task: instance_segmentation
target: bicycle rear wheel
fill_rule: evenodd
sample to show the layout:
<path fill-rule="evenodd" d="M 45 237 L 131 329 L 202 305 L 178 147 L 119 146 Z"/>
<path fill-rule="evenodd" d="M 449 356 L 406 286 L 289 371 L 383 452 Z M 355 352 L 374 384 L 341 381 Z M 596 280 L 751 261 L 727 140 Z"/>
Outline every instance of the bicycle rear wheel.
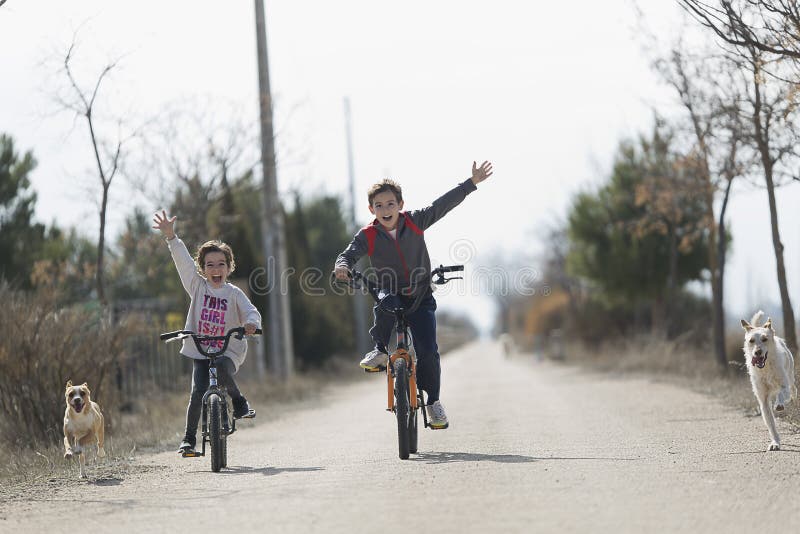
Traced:
<path fill-rule="evenodd" d="M 418 438 L 417 415 L 417 410 L 412 410 L 409 419 L 409 452 L 417 454 L 418 449 Z"/>
<path fill-rule="evenodd" d="M 210 408 L 209 413 L 209 437 L 211 453 L 211 468 L 213 472 L 219 472 L 224 463 L 223 458 L 223 444 L 221 415 L 222 413 L 221 400 L 218 394 L 211 394 L 208 399 Z"/>
<path fill-rule="evenodd" d="M 400 459 L 408 459 L 410 451 L 410 410 L 409 391 L 408 374 L 406 362 L 404 358 L 399 358 L 394 362 L 395 384 L 395 410 L 397 419 L 399 455 Z"/>

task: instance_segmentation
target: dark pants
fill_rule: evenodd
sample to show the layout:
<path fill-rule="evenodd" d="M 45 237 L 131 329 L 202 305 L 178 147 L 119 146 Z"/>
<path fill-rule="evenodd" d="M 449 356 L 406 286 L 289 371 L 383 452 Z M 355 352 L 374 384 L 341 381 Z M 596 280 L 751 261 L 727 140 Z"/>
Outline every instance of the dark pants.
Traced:
<path fill-rule="evenodd" d="M 202 407 L 202 399 L 209 386 L 209 360 L 201 360 L 193 359 L 193 368 L 191 394 L 186 417 L 186 436 L 192 436 L 196 435 Z M 233 400 L 242 396 L 233 378 L 235 371 L 235 365 L 228 357 L 224 356 L 216 360 L 218 386 L 226 388 L 228 394 Z"/>
<path fill-rule="evenodd" d="M 436 337 L 436 324 L 435 311 L 437 307 L 435 299 L 432 295 L 425 296 L 416 311 L 406 316 L 406 320 L 410 328 L 414 347 L 417 357 L 417 370 L 416 374 L 418 386 L 427 393 L 427 405 L 439 400 L 441 375 L 440 359 Z M 370 330 L 370 334 L 375 342 L 376 348 L 386 351 L 390 339 L 394 332 L 395 316 L 383 310 L 376 305 L 374 309 L 375 324 Z M 412 304 L 413 299 L 402 298 L 403 304 L 408 307 Z"/>

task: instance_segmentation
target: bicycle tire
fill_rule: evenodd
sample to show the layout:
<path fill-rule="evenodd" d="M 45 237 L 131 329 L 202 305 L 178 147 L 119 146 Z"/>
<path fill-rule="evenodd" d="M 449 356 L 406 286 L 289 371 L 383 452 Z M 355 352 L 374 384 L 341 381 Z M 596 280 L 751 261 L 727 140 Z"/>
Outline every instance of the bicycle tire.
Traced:
<path fill-rule="evenodd" d="M 409 388 L 408 374 L 406 362 L 404 358 L 399 358 L 394 362 L 395 382 L 395 410 L 397 419 L 398 435 L 398 446 L 400 459 L 408 459 L 410 451 L 410 437 L 409 433 L 410 413 Z"/>
<path fill-rule="evenodd" d="M 409 452 L 416 454 L 418 451 L 418 409 L 412 409 L 409 419 Z"/>
<path fill-rule="evenodd" d="M 416 454 L 418 451 L 418 426 L 419 410 L 422 409 L 422 403 L 421 396 L 415 391 L 410 391 L 408 395 L 417 395 L 418 399 L 417 403 L 418 407 L 417 409 L 412 409 L 410 414 L 409 431 L 409 452 Z M 409 354 L 416 363 L 415 347 L 414 349 L 412 333 L 407 333 L 409 349 Z"/>
<path fill-rule="evenodd" d="M 208 399 L 210 408 L 209 413 L 209 436 L 211 455 L 211 468 L 213 472 L 219 472 L 223 465 L 222 454 L 223 456 L 222 443 L 221 400 L 218 394 L 211 394 Z"/>
<path fill-rule="evenodd" d="M 223 431 L 220 442 L 221 446 L 221 461 L 222 459 L 221 467 L 226 469 L 227 465 L 227 436 Z"/>

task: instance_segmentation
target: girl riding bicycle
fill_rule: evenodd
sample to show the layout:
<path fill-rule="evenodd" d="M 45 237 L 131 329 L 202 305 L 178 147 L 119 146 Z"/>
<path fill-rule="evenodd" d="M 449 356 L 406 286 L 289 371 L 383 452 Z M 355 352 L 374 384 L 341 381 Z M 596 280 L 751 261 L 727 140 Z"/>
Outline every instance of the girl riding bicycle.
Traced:
<path fill-rule="evenodd" d="M 219 241 L 208 241 L 199 248 L 193 259 L 184 243 L 175 235 L 174 226 L 177 216 L 170 217 L 163 211 L 154 215 L 154 229 L 159 229 L 167 242 L 182 283 L 191 300 L 184 329 L 211 336 L 223 335 L 233 327 L 244 325 L 246 335 L 251 335 L 260 327 L 261 319 L 259 312 L 239 288 L 226 281 L 235 268 L 233 252 L 227 244 Z M 203 396 L 209 385 L 209 360 L 199 352 L 190 338 L 184 340 L 180 353 L 194 360 L 190 399 L 187 409 L 185 435 L 179 447 L 179 452 L 194 450 Z M 227 389 L 232 401 L 234 418 L 252 417 L 255 413 L 239 390 L 233 376 L 246 358 L 247 344 L 245 340 L 231 339 L 225 354 L 217 360 L 217 367 L 219 384 Z"/>

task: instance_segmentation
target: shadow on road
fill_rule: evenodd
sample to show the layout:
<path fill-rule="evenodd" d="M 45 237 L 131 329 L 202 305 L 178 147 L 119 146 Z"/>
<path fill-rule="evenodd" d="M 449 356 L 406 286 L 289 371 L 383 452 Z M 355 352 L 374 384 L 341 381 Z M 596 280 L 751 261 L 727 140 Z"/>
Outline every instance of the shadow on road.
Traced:
<path fill-rule="evenodd" d="M 776 454 L 789 452 L 792 453 L 800 453 L 800 446 L 789 444 L 783 443 L 781 447 L 780 451 L 770 451 L 766 450 L 766 447 L 763 449 L 747 451 L 737 451 L 724 453 L 728 455 L 732 455 L 763 454 Z"/>
<path fill-rule="evenodd" d="M 299 472 L 306 472 L 321 471 L 325 468 L 319 467 L 289 467 L 285 468 L 273 467 L 263 467 L 259 468 L 244 466 L 233 466 L 222 470 L 219 474 L 261 474 L 265 476 L 272 476 L 284 473 Z"/>
<path fill-rule="evenodd" d="M 409 458 L 412 461 L 418 461 L 433 464 L 460 462 L 484 462 L 488 461 L 502 463 L 526 463 L 539 461 L 560 460 L 605 460 L 628 461 L 638 460 L 638 458 L 587 457 L 533 457 L 521 455 L 505 454 L 495 455 L 476 453 L 452 452 L 422 452 L 418 456 Z"/>

